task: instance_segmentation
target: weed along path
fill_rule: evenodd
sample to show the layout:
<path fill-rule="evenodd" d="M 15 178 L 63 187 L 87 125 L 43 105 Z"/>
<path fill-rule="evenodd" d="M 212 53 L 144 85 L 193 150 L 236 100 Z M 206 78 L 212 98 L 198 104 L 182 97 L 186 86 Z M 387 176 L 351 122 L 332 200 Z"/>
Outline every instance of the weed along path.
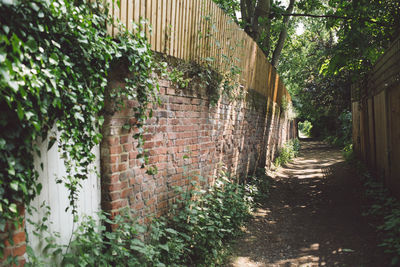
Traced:
<path fill-rule="evenodd" d="M 312 141 L 303 141 L 300 155 L 293 161 L 272 174 L 270 195 L 256 212 L 253 220 L 246 226 L 245 233 L 234 246 L 234 253 L 228 266 L 273 266 L 280 267 L 299 266 L 306 267 L 317 266 L 380 267 L 390 266 L 390 262 L 378 245 L 376 233 L 365 218 L 361 215 L 364 201 L 361 183 L 354 170 L 345 162 L 339 150 L 320 142 Z"/>

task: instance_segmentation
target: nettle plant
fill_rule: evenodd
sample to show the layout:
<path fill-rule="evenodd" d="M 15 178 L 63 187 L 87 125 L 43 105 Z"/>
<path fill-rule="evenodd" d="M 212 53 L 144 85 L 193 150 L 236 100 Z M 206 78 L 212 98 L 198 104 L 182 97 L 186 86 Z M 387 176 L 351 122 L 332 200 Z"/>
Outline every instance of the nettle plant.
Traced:
<path fill-rule="evenodd" d="M 154 72 L 161 66 L 154 61 L 142 26 L 135 24 L 132 33 L 121 27 L 120 34 L 114 38 L 107 35 L 106 24 L 112 22 L 107 15 L 107 9 L 95 2 L 64 0 L 36 0 L 32 1 L 0 1 L 0 8 L 0 60 L 0 127 L 0 232 L 5 230 L 6 221 L 17 221 L 19 205 L 27 205 L 41 192 L 41 184 L 37 183 L 38 173 L 34 167 L 34 154 L 40 155 L 38 140 L 45 139 L 49 130 L 55 125 L 59 133 L 59 137 L 49 136 L 49 147 L 57 143 L 63 157 L 68 175 L 60 180 L 68 188 L 70 205 L 73 214 L 76 214 L 77 196 L 81 181 L 87 178 L 90 171 L 89 165 L 94 161 L 95 156 L 90 150 L 101 141 L 100 129 L 104 120 L 102 114 L 105 98 L 109 97 L 114 101 L 122 103 L 124 99 L 136 99 L 138 103 L 136 110 L 137 126 L 140 130 L 137 137 L 139 147 L 143 145 L 143 124 L 151 115 L 151 104 L 158 102 L 158 85 Z M 120 61 L 126 62 L 131 74 L 125 81 L 125 87 L 112 92 L 106 90 L 109 71 L 112 65 Z"/>

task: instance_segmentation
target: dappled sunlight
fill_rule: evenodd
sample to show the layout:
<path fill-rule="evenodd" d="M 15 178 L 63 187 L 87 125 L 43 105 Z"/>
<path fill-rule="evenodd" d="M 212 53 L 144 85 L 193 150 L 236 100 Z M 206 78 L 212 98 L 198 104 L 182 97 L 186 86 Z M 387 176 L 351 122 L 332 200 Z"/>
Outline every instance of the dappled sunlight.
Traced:
<path fill-rule="evenodd" d="M 359 196 L 357 181 L 349 171 L 340 151 L 320 142 L 311 142 L 302 143 L 301 155 L 284 166 L 267 174 L 273 178 L 270 191 L 270 198 L 259 208 L 254 213 L 254 220 L 247 226 L 245 236 L 238 243 L 239 248 L 237 256 L 231 262 L 231 266 L 301 267 L 330 266 L 366 266 L 382 267 L 380 254 L 376 254 L 377 246 L 373 245 L 376 237 L 364 221 L 360 211 Z"/>

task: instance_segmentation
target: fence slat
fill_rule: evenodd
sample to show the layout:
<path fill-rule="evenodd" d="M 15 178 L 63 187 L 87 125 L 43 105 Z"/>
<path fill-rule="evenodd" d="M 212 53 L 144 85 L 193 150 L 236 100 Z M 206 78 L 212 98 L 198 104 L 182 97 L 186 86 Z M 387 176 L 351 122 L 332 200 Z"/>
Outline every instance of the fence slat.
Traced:
<path fill-rule="evenodd" d="M 121 0 L 121 11 L 116 3 L 110 7 L 110 13 L 132 30 L 131 21 L 140 22 L 141 17 L 147 19 L 153 30 L 151 35 L 146 31 L 152 50 L 176 57 L 185 60 L 194 60 L 201 64 L 207 58 L 215 58 L 211 65 L 224 73 L 233 64 L 241 68 L 240 82 L 246 88 L 252 88 L 265 96 L 271 96 L 276 102 L 282 95 L 288 95 L 285 87 L 279 88 L 279 77 L 273 69 L 261 50 L 247 34 L 211 0 Z M 385 73 L 385 77 L 392 75 L 392 71 L 383 66 L 387 60 L 393 65 L 397 63 L 387 55 L 380 60 L 377 72 Z M 107 24 L 107 31 L 113 35 L 117 35 L 117 29 Z M 392 46 L 396 47 L 400 45 L 400 40 Z M 111 5 L 113 0 L 105 0 Z M 375 80 L 385 79 L 381 77 Z"/>

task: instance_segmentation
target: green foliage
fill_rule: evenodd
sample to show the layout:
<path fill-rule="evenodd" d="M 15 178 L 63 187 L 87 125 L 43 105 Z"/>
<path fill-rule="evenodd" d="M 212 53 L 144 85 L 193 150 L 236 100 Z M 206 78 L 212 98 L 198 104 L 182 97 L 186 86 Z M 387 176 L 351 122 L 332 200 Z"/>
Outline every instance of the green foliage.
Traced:
<path fill-rule="evenodd" d="M 326 64 L 321 67 L 324 73 L 338 74 L 339 72 L 347 70 L 352 72 L 354 78 L 363 76 L 371 67 L 379 56 L 400 33 L 400 2 L 396 0 L 388 0 L 384 1 L 378 0 L 366 0 L 352 1 L 341 0 L 337 1 L 329 1 L 329 7 L 328 14 L 334 14 L 338 18 L 331 18 L 326 21 L 326 26 L 335 29 L 338 39 Z M 343 17 L 349 18 L 343 21 Z"/>
<path fill-rule="evenodd" d="M 291 159 L 292 159 L 297 156 L 300 149 L 300 142 L 297 138 L 289 141 L 280 148 L 278 152 L 278 156 L 275 159 L 274 163 L 275 167 L 281 166 L 291 161 Z"/>
<path fill-rule="evenodd" d="M 351 110 L 350 86 L 366 75 L 378 58 L 389 45 L 400 33 L 400 2 L 396 0 L 381 1 L 373 0 L 348 1 L 344 0 L 327 1 L 313 0 L 298 1 L 298 8 L 306 13 L 324 16 L 326 18 L 318 18 L 298 17 L 296 22 L 302 24 L 306 30 L 301 35 L 293 34 L 289 36 L 282 54 L 278 70 L 283 78 L 290 93 L 299 118 L 309 120 L 313 125 L 313 137 L 335 136 L 342 144 L 346 139 L 335 130 L 343 126 L 339 118 L 343 112 Z"/>
<path fill-rule="evenodd" d="M 216 37 L 218 33 L 216 25 L 211 15 L 207 15 L 201 19 L 206 20 L 209 27 L 198 34 L 200 39 L 207 39 L 207 44 L 211 43 L 216 46 L 220 53 L 215 57 L 211 57 L 203 58 L 200 62 L 184 61 L 169 57 L 164 59 L 168 62 L 171 69 L 169 76 L 170 81 L 179 88 L 203 89 L 207 92 L 211 106 L 216 105 L 223 95 L 229 101 L 239 100 L 244 98 L 245 92 L 239 81 L 242 70 L 238 65 L 239 59 L 233 56 L 235 50 L 242 45 L 236 40 L 229 41 L 228 51 L 223 51 L 222 46 Z M 236 27 L 228 27 L 235 25 L 231 20 L 226 31 L 235 31 Z M 204 49 L 209 49 L 209 47 L 204 47 Z"/>
<path fill-rule="evenodd" d="M 222 10 L 236 22 L 238 22 L 238 20 L 236 14 L 240 9 L 240 1 L 238 0 L 213 0 Z"/>
<path fill-rule="evenodd" d="M 172 223 L 170 227 L 182 234 L 181 241 L 185 246 L 187 253 L 183 254 L 178 264 L 192 264 L 218 265 L 222 263 L 224 257 L 220 253 L 224 248 L 228 239 L 235 236 L 239 233 L 240 226 L 248 219 L 251 206 L 249 202 L 251 199 L 246 197 L 246 192 L 244 186 L 238 185 L 227 173 L 221 172 L 214 185 L 207 193 L 201 190 L 197 183 L 193 181 L 190 189 L 186 191 L 181 191 L 181 196 L 174 205 L 171 214 Z"/>
<path fill-rule="evenodd" d="M 57 245 L 54 240 L 48 239 L 44 259 L 34 254 L 31 248 L 27 249 L 30 262 L 27 266 L 46 266 L 49 262 L 49 253 L 60 255 L 60 251 L 66 251 L 62 256 L 62 264 L 66 266 L 186 266 L 190 265 L 201 266 L 213 266 L 222 264 L 229 240 L 240 232 L 240 228 L 250 216 L 250 210 L 253 205 L 251 198 L 243 185 L 239 185 L 227 173 L 221 172 L 214 185 L 209 190 L 202 190 L 197 182 L 193 181 L 188 189 L 180 187 L 175 188 L 179 194 L 168 217 L 154 218 L 148 228 L 135 222 L 130 215 L 117 215 L 113 220 L 106 214 L 99 214 L 100 224 L 90 217 L 86 217 L 74 233 L 74 237 L 69 247 Z M 42 234 L 43 230 L 40 223 L 38 233 Z M 259 182 L 264 185 L 263 192 L 267 190 L 265 182 Z M 105 225 L 113 226 L 113 231 L 105 227 Z"/>
<path fill-rule="evenodd" d="M 383 184 L 372 177 L 365 169 L 362 173 L 364 180 L 365 194 L 371 203 L 367 211 L 362 215 L 367 216 L 372 216 L 377 217 L 383 221 L 382 225 L 377 226 L 377 230 L 382 234 L 382 242 L 378 245 L 385 249 L 384 251 L 392 256 L 392 265 L 397 267 L 400 262 L 400 202 L 390 194 L 388 190 Z"/>
<path fill-rule="evenodd" d="M 352 143 L 352 113 L 348 111 L 345 111 L 340 114 L 338 119 L 340 124 L 338 126 L 333 136 L 326 136 L 325 141 L 335 146 L 349 148 L 349 147 Z"/>
<path fill-rule="evenodd" d="M 353 144 L 349 144 L 345 146 L 342 151 L 344 157 L 347 162 L 351 162 L 355 160 L 355 155 L 353 149 Z"/>
<path fill-rule="evenodd" d="M 270 188 L 272 180 L 272 178 L 267 175 L 266 174 L 266 170 L 263 168 L 259 168 L 258 170 L 257 168 L 255 175 L 250 177 L 249 181 L 246 185 L 246 190 L 254 203 L 257 205 L 264 202 L 269 196 L 270 192 Z"/>
<path fill-rule="evenodd" d="M 173 68 L 171 72 L 169 74 L 169 79 L 174 85 L 178 86 L 178 88 L 182 89 L 187 87 L 189 84 L 191 80 L 192 79 L 186 78 L 184 76 L 184 72 L 176 68 Z"/>
<path fill-rule="evenodd" d="M 8 16 L 1 16 L 0 39 L 1 46 L 0 51 L 0 105 L 3 109 L 0 113 L 0 151 L 0 230 L 4 229 L 5 221 L 17 218 L 17 204 L 28 204 L 41 191 L 41 186 L 37 181 L 38 173 L 34 170 L 33 156 L 40 153 L 37 141 L 45 137 L 54 124 L 61 136 L 50 136 L 50 147 L 57 142 L 65 163 L 67 176 L 60 179 L 70 192 L 69 200 L 74 214 L 76 209 L 76 199 L 81 181 L 85 179 L 90 171 L 89 167 L 95 157 L 91 150 L 101 139 L 100 128 L 104 120 L 102 114 L 105 98 L 121 103 L 125 99 L 136 99 L 139 104 L 136 109 L 137 126 L 140 130 L 147 118 L 151 117 L 148 104 L 157 102 L 158 85 L 152 75 L 157 66 L 154 61 L 142 27 L 135 24 L 133 33 L 121 28 L 121 33 L 115 40 L 108 36 L 105 25 L 108 19 L 101 10 L 105 9 L 100 4 L 65 0 L 46 1 L 42 0 L 33 1 L 0 1 L 0 13 Z M 108 73 L 113 65 L 125 61 L 131 74 L 125 81 L 125 87 L 112 91 L 106 91 Z M 144 155 L 142 147 L 144 141 L 141 130 L 135 137 L 138 141 L 140 154 Z M 142 162 L 146 163 L 145 156 Z"/>
<path fill-rule="evenodd" d="M 307 120 L 303 121 L 305 122 L 299 122 L 298 124 L 299 130 L 301 133 L 307 137 L 311 137 L 311 131 L 312 127 L 313 127 L 311 122 Z"/>
<path fill-rule="evenodd" d="M 219 66 L 217 71 L 219 77 L 216 84 L 218 86 L 209 87 L 210 102 L 211 106 L 217 104 L 221 96 L 225 96 L 230 101 L 238 100 L 244 98 L 244 92 L 239 80 L 242 70 L 238 65 L 239 59 L 234 56 L 236 49 L 242 46 L 242 43 L 235 39 L 228 38 L 228 47 L 226 51 L 222 50 L 222 46 L 217 37 L 219 33 L 216 24 L 215 18 L 211 15 L 203 17 L 209 26 L 205 33 L 200 33 L 199 39 L 204 38 L 208 40 L 220 51 L 216 58 L 212 57 L 203 58 L 202 67 L 211 71 L 210 73 L 205 72 L 207 79 L 212 81 L 215 80 L 213 73 L 215 66 Z M 229 37 L 229 31 L 236 32 L 236 24 L 230 20 L 227 24 L 226 32 L 225 34 Z M 220 1 L 220 4 L 225 1 Z"/>

